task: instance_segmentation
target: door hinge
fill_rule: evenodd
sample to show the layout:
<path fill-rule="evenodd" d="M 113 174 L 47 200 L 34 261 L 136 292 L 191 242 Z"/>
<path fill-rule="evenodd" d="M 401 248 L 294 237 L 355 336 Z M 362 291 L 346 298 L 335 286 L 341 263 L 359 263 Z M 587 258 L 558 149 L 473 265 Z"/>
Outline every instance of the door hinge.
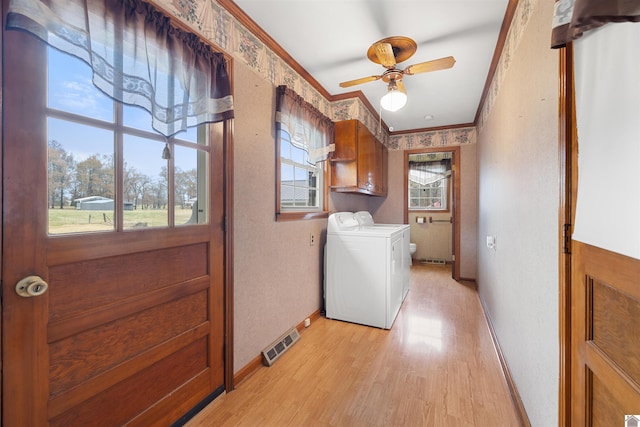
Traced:
<path fill-rule="evenodd" d="M 571 240 L 571 224 L 563 224 L 563 247 L 562 249 L 564 254 L 571 254 L 570 248 Z"/>

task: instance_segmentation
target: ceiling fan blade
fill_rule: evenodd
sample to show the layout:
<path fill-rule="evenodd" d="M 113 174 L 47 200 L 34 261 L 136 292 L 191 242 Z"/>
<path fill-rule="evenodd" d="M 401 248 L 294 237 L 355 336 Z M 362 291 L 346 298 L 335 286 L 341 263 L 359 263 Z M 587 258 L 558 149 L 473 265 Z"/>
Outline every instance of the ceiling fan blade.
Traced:
<path fill-rule="evenodd" d="M 373 45 L 375 52 L 380 64 L 386 68 L 391 68 L 396 65 L 396 61 L 392 45 L 386 42 L 378 42 Z"/>
<path fill-rule="evenodd" d="M 403 72 L 403 74 L 411 75 L 421 73 L 441 70 L 451 68 L 455 63 L 455 59 L 451 56 L 446 57 L 430 61 L 428 61 L 408 66 Z"/>
<path fill-rule="evenodd" d="M 353 80 L 340 83 L 339 86 L 344 88 L 361 84 L 373 81 L 375 81 L 381 78 L 381 76 L 368 76 L 370 77 L 366 77 Z"/>
<path fill-rule="evenodd" d="M 404 93 L 407 94 L 406 88 L 402 80 L 397 80 L 399 81 L 396 81 L 397 86 L 399 91 Z"/>

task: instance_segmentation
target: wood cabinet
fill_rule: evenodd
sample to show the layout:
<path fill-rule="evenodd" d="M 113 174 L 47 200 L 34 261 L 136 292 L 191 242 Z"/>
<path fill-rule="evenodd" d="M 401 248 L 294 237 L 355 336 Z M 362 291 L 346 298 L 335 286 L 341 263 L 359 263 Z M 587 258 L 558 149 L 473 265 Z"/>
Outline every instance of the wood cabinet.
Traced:
<path fill-rule="evenodd" d="M 331 165 L 331 190 L 337 192 L 353 192 L 385 197 L 387 193 L 387 170 L 388 150 L 362 123 L 356 120 L 347 120 L 335 122 L 335 151 L 330 161 Z"/>

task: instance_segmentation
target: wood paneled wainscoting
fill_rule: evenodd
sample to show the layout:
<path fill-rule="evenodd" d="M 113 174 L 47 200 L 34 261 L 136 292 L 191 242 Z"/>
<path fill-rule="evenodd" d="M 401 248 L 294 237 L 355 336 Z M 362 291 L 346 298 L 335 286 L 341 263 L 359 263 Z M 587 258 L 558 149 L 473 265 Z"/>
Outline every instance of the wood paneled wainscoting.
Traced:
<path fill-rule="evenodd" d="M 624 425 L 625 415 L 640 414 L 640 361 L 638 354 L 640 347 L 640 285 L 640 261 L 575 241 L 573 245 L 574 265 L 572 279 L 572 352 L 574 356 L 572 370 L 572 426 L 607 426 Z"/>
<path fill-rule="evenodd" d="M 262 367 L 237 386 L 235 390 L 217 399 L 187 424 L 191 427 L 251 425 L 278 426 L 324 425 L 341 426 L 527 426 L 527 421 L 521 421 L 512 401 L 492 340 L 474 284 L 454 282 L 447 267 L 420 265 L 411 267 L 411 289 L 391 330 L 386 330 L 339 321 L 320 318 L 301 334 L 301 339 L 271 367 Z"/>

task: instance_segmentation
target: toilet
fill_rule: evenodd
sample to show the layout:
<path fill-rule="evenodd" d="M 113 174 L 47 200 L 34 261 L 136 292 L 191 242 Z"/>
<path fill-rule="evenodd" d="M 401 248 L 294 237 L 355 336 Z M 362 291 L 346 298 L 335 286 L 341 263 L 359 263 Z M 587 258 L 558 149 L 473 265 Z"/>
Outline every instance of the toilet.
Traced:
<path fill-rule="evenodd" d="M 409 247 L 411 259 L 412 258 L 415 253 L 417 248 L 415 243 L 410 243 Z"/>

